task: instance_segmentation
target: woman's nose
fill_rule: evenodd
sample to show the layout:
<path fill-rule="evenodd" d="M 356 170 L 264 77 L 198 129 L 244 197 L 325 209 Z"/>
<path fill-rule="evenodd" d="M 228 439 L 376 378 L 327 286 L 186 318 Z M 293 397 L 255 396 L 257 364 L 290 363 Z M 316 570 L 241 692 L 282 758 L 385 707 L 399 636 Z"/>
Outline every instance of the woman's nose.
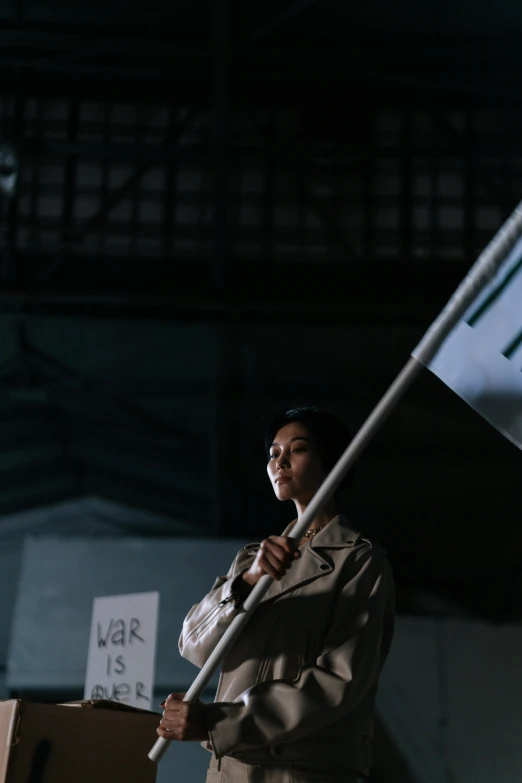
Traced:
<path fill-rule="evenodd" d="M 288 465 L 288 458 L 286 454 L 282 453 L 281 453 L 276 462 L 276 467 L 279 469 L 284 466 Z"/>

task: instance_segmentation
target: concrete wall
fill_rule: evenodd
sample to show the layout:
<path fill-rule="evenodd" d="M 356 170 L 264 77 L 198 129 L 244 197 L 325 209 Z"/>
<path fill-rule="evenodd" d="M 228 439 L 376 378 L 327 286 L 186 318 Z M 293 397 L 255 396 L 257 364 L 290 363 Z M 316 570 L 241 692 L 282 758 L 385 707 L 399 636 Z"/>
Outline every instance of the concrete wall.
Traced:
<path fill-rule="evenodd" d="M 40 507 L 3 516 L 0 521 L 0 698 L 5 677 L 5 670 L 15 604 L 17 598 L 24 541 L 27 536 L 62 535 L 67 542 L 72 537 L 84 535 L 93 536 L 100 547 L 100 540 L 106 536 L 115 535 L 119 530 L 147 529 L 158 534 L 162 531 L 185 533 L 194 529 L 194 525 L 188 525 L 181 520 L 162 516 L 95 497 L 84 497 L 78 499 Z"/>
<path fill-rule="evenodd" d="M 522 745 L 520 741 L 522 726 L 522 677 L 520 673 L 520 656 L 522 648 L 522 625 L 492 625 L 472 620 L 427 619 L 399 617 L 394 644 L 383 674 L 378 700 L 380 716 L 420 783 L 518 783 L 522 778 Z"/>
<path fill-rule="evenodd" d="M 137 538 L 74 539 L 50 538 L 28 539 L 25 546 L 8 655 L 7 686 L 16 692 L 63 691 L 82 699 L 93 599 L 98 596 L 155 591 L 160 592 L 160 611 L 155 676 L 156 688 L 168 691 L 189 685 L 198 671 L 178 654 L 178 640 L 181 627 L 188 610 L 206 594 L 219 574 L 226 573 L 238 550 L 245 543 L 238 540 Z"/>

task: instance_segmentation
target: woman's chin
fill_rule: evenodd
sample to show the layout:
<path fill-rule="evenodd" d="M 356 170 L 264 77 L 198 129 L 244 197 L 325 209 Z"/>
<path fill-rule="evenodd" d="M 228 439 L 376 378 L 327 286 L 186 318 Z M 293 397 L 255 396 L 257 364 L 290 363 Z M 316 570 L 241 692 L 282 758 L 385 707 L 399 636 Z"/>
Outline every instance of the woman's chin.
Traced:
<path fill-rule="evenodd" d="M 289 500 L 293 500 L 293 494 L 289 489 L 287 484 L 280 486 L 279 485 L 274 488 L 275 494 L 277 499 L 281 501 Z"/>

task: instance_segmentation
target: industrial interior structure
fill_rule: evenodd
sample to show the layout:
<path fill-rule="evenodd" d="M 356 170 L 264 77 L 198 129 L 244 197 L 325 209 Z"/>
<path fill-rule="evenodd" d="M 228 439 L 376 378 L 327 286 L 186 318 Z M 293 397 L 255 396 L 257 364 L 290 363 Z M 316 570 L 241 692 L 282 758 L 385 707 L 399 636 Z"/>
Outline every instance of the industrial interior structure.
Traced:
<path fill-rule="evenodd" d="M 24 542 L 40 537 L 110 549 L 119 538 L 172 539 L 190 537 L 250 541 L 282 530 L 292 511 L 278 506 L 266 479 L 262 438 L 265 424 L 276 411 L 311 402 L 335 410 L 354 431 L 362 424 L 474 260 L 522 197 L 522 17 L 515 3 L 415 2 L 286 0 L 242 3 L 231 0 L 77 4 L 18 0 L 0 6 L 0 695 L 43 696 L 34 680 L 9 675 L 8 652 L 21 589 L 20 567 Z M 520 452 L 426 370 L 361 459 L 348 505 L 361 528 L 386 546 L 396 577 L 399 618 L 449 628 L 467 622 L 499 634 L 498 654 L 520 639 L 522 536 L 520 520 Z M 434 774 L 420 740 L 407 744 L 415 726 L 385 720 L 394 695 L 385 689 L 375 783 L 472 783 L 448 768 L 456 762 L 447 734 L 456 702 L 439 686 L 433 711 L 435 754 L 442 767 Z M 52 698 L 78 698 L 73 682 L 44 694 Z"/>

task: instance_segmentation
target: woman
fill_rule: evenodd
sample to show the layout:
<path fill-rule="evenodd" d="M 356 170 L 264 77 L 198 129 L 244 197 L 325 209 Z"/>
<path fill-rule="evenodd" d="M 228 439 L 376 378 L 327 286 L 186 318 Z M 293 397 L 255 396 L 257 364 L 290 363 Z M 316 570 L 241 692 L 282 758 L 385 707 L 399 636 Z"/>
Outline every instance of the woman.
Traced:
<path fill-rule="evenodd" d="M 239 610 L 247 594 L 265 573 L 275 580 L 225 659 L 214 704 L 182 703 L 183 694 L 169 695 L 158 734 L 170 740 L 204 740 L 212 755 L 206 783 L 313 783 L 356 783 L 360 775 L 367 776 L 372 762 L 373 713 L 379 673 L 390 648 L 393 631 L 394 591 L 392 574 L 383 548 L 362 537 L 337 510 L 337 500 L 332 500 L 315 519 L 298 543 L 286 535 L 301 517 L 319 486 L 350 442 L 349 432 L 335 416 L 309 407 L 288 411 L 275 421 L 266 438 L 268 473 L 278 500 L 293 500 L 298 515 L 281 536 L 274 536 L 240 550 L 226 576 L 218 578 L 210 593 L 187 614 L 180 640 L 180 654 L 201 668 Z"/>

